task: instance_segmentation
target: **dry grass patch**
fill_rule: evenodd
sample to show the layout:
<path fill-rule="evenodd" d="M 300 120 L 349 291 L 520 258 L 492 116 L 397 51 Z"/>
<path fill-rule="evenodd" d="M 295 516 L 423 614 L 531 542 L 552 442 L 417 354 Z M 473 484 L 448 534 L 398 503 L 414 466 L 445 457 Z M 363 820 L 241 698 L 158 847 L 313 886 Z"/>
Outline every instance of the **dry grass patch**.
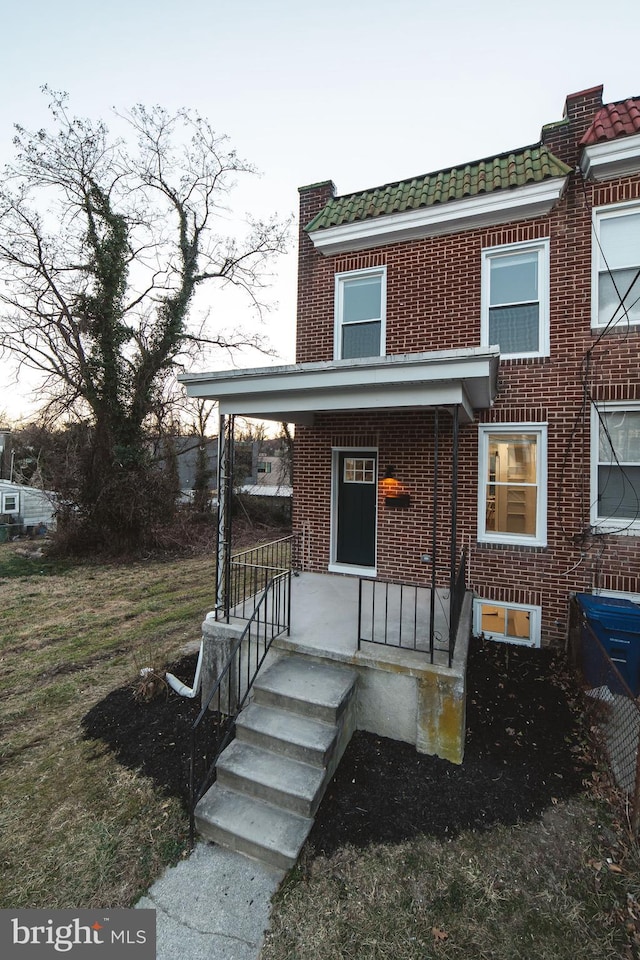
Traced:
<path fill-rule="evenodd" d="M 3 600 L 0 697 L 0 753 L 3 763 L 3 788 L 0 809 L 0 907 L 50 907 L 127 906 L 154 880 L 165 864 L 174 860 L 186 849 L 187 818 L 178 800 L 164 796 L 149 780 L 120 766 L 102 743 L 83 740 L 80 722 L 88 710 L 114 688 L 134 680 L 142 665 L 161 666 L 181 656 L 186 641 L 199 641 L 201 620 L 212 603 L 213 581 L 211 557 L 117 565 L 57 566 L 51 562 L 17 556 L 15 544 L 0 545 L 0 579 Z"/>
<path fill-rule="evenodd" d="M 635 956 L 636 936 L 630 904 L 637 906 L 638 851 L 629 849 L 618 874 L 601 855 L 611 839 L 598 820 L 596 805 L 584 797 L 551 807 L 540 822 L 465 834 L 449 843 L 423 836 L 398 845 L 381 845 L 361 850 L 346 847 L 331 856 L 303 861 L 278 893 L 262 960 L 449 960 L 463 957 L 478 960 L 601 960 Z"/>

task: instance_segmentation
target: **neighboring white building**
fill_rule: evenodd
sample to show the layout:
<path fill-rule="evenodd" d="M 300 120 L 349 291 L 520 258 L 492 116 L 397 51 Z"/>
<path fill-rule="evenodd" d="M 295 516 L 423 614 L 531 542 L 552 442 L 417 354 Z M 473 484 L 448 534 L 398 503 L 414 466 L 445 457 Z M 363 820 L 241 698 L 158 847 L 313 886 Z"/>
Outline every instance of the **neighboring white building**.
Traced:
<path fill-rule="evenodd" d="M 7 533 L 11 534 L 12 528 L 16 528 L 16 533 L 45 532 L 56 527 L 55 506 L 53 496 L 47 492 L 40 489 L 19 484 L 8 480 L 0 479 L 0 540 L 7 540 Z"/>

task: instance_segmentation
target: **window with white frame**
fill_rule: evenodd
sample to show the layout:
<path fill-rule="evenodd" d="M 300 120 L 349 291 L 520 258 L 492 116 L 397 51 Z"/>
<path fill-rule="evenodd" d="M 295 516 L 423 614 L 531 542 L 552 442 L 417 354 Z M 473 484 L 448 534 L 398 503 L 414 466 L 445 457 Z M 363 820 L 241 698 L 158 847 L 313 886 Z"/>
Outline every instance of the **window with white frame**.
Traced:
<path fill-rule="evenodd" d="M 593 247 L 592 323 L 594 327 L 603 327 L 640 323 L 640 205 L 626 205 L 596 210 L 594 224 L 595 237 Z"/>
<path fill-rule="evenodd" d="M 502 357 L 524 357 L 547 356 L 549 352 L 549 240 L 542 240 L 537 242 L 488 248 L 482 252 L 482 274 L 481 339 L 482 345 L 499 345 Z"/>
<path fill-rule="evenodd" d="M 4 514 L 15 514 L 19 512 L 18 499 L 18 495 L 6 493 L 2 495 L 2 508 L 1 512 Z"/>
<path fill-rule="evenodd" d="M 614 531 L 639 533 L 640 529 L 640 403 L 608 403 L 592 405 L 592 502 L 591 521 L 594 526 L 603 527 Z"/>
<path fill-rule="evenodd" d="M 379 356 L 385 353 L 386 275 L 384 267 L 356 272 L 336 274 L 335 311 L 335 359 L 345 359 Z"/>
<path fill-rule="evenodd" d="M 538 546 L 546 545 L 546 424 L 512 424 L 480 426 L 479 441 L 478 539 L 483 542 L 510 543 Z"/>
<path fill-rule="evenodd" d="M 531 646 L 540 646 L 540 632 L 541 612 L 540 607 L 520 604 L 498 603 L 478 598 L 474 600 L 474 632 L 476 636 L 483 635 L 491 639 Z"/>

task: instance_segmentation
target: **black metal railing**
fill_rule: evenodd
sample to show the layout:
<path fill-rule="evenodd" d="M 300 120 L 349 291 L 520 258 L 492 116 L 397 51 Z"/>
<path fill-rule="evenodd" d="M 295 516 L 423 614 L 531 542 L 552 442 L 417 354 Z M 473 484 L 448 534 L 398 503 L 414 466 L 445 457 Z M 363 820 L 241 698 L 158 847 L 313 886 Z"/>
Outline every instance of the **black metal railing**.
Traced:
<path fill-rule="evenodd" d="M 440 592 L 428 587 L 366 578 L 360 578 L 358 600 L 358 650 L 366 642 L 421 652 L 425 653 L 433 664 L 437 654 L 445 655 L 449 666 L 453 663 L 456 639 L 466 590 L 466 551 L 463 550 L 451 589 Z M 441 614 L 441 628 L 436 627 L 436 611 Z"/>
<path fill-rule="evenodd" d="M 203 692 L 202 708 L 192 727 L 189 778 L 190 837 L 193 844 L 195 834 L 195 806 L 215 780 L 216 764 L 221 753 L 234 737 L 236 719 L 247 699 L 256 677 L 274 639 L 278 636 L 289 633 L 291 605 L 291 571 L 287 570 L 271 578 L 266 585 L 261 598 L 255 606 L 241 636 L 234 641 L 228 658 L 216 681 L 208 692 Z"/>
<path fill-rule="evenodd" d="M 466 573 L 467 551 L 464 547 L 461 554 L 459 565 L 452 586 L 450 599 L 449 634 L 449 666 L 451 666 L 455 650 L 455 645 L 466 592 Z"/>
<path fill-rule="evenodd" d="M 362 642 L 367 642 L 413 650 L 424 650 L 428 644 L 428 613 L 430 593 L 430 588 L 366 578 L 360 578 L 358 598 L 358 649 Z"/>
<path fill-rule="evenodd" d="M 229 615 L 241 619 L 249 619 L 252 615 L 256 599 L 262 594 L 270 580 L 299 566 L 298 552 L 299 536 L 295 534 L 243 551 L 232 556 L 230 563 L 231 573 L 229 580 Z"/>

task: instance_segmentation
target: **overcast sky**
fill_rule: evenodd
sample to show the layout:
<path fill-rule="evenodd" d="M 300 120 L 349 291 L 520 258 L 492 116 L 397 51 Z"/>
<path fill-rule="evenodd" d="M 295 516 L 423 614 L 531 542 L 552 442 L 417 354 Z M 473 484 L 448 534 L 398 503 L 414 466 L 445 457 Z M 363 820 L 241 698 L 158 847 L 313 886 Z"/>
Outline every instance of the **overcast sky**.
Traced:
<path fill-rule="evenodd" d="M 579 0 L 523 2 L 516 0 L 459 0 L 446 8 L 441 0 L 320 0 L 316 3 L 297 0 L 111 0 L 99 3 L 88 0 L 33 0 L 22 4 L 3 1 L 0 118 L 0 166 L 10 159 L 13 122 L 35 129 L 47 123 L 46 100 L 39 91 L 42 84 L 70 92 L 72 113 L 107 119 L 113 105 L 123 110 L 135 103 L 193 107 L 209 118 L 217 131 L 228 135 L 237 152 L 260 168 L 262 177 L 238 192 L 234 206 L 240 216 L 248 209 L 257 215 L 296 213 L 299 185 L 332 178 L 339 194 L 392 181 L 537 142 L 542 124 L 560 119 L 566 94 L 603 83 L 605 102 L 640 94 L 640 3 L 636 0 Z M 295 315 L 295 253 L 278 266 L 273 295 L 278 304 L 268 319 L 270 336 L 283 361 L 292 361 Z M 27 410 L 27 383 L 8 389 L 9 371 L 0 365 L 0 408 L 14 417 Z"/>

